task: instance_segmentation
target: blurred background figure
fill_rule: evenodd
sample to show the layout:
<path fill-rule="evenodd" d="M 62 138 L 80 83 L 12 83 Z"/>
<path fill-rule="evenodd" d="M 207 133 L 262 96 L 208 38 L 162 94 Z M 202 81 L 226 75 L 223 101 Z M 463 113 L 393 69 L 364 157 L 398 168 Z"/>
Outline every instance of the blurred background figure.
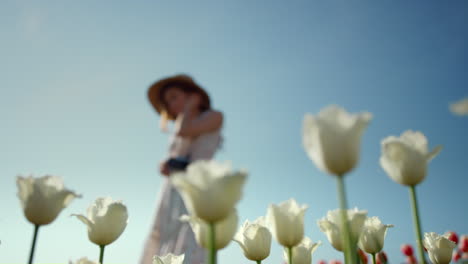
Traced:
<path fill-rule="evenodd" d="M 202 88 L 188 75 L 180 74 L 159 80 L 148 89 L 148 96 L 151 104 L 160 116 L 160 126 L 162 131 L 168 132 L 168 121 L 174 121 L 167 157 L 160 162 L 159 169 L 162 176 L 167 178 L 160 189 L 155 218 L 142 255 L 140 264 L 151 264 L 154 255 L 163 256 L 171 252 L 176 255 L 185 254 L 184 264 L 199 264 L 204 263 L 206 252 L 196 242 L 189 224 L 179 221 L 180 215 L 187 214 L 187 210 L 180 195 L 168 179 L 173 172 L 184 171 L 190 162 L 197 160 L 210 160 L 219 148 L 222 140 L 221 131 L 223 120 L 223 114 L 211 108 L 210 99 L 206 91 Z"/>

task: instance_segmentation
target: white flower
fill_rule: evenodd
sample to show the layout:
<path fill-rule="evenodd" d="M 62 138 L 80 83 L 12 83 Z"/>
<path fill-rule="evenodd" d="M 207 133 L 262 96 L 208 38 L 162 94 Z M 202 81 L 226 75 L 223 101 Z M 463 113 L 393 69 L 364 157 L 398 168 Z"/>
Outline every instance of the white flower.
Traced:
<path fill-rule="evenodd" d="M 325 233 L 329 241 L 335 249 L 339 251 L 343 251 L 342 239 L 341 210 L 336 208 L 335 210 L 327 212 L 327 216 L 317 221 L 319 227 L 321 231 Z M 367 215 L 367 211 L 362 210 L 360 211 L 356 208 L 352 209 L 348 209 L 347 212 L 348 220 L 350 228 L 350 233 L 352 241 L 356 241 L 357 242 L 362 231 Z"/>
<path fill-rule="evenodd" d="M 120 201 L 114 201 L 109 197 L 102 198 L 98 198 L 87 208 L 87 216 L 72 214 L 75 216 L 85 224 L 88 226 L 88 236 L 91 242 L 103 246 L 110 244 L 116 240 L 124 231 L 128 222 L 128 216 L 127 207 Z"/>
<path fill-rule="evenodd" d="M 242 188 L 247 177 L 247 173 L 243 171 L 238 171 L 234 172 L 230 170 L 230 165 L 226 163 L 219 163 L 212 160 L 198 160 L 189 165 L 186 172 L 174 173 L 170 178 L 175 187 L 178 189 L 190 214 L 194 215 L 208 222 L 213 222 L 220 221 L 227 217 L 236 204 L 240 199 L 242 195 Z"/>
<path fill-rule="evenodd" d="M 266 226 L 265 217 L 261 217 L 250 223 L 247 219 L 236 234 L 233 240 L 239 244 L 243 250 L 244 254 L 247 259 L 254 261 L 261 261 L 265 259 L 269 256 L 270 252 L 271 244 L 271 239 L 272 235 Z"/>
<path fill-rule="evenodd" d="M 222 249 L 227 246 L 235 235 L 238 221 L 237 209 L 233 208 L 227 217 L 221 221 L 215 222 L 215 246 L 216 250 Z M 188 222 L 192 228 L 195 235 L 195 239 L 200 246 L 206 249 L 209 249 L 209 227 L 208 223 L 197 217 L 192 215 L 182 215 L 180 218 L 181 221 Z"/>
<path fill-rule="evenodd" d="M 403 185 L 412 186 L 416 185 L 425 179 L 427 172 L 427 163 L 440 152 L 442 146 L 436 146 L 430 153 L 428 150 L 428 143 L 426 138 L 422 133 L 409 130 L 404 132 L 399 138 L 392 136 L 385 138 L 382 142 L 382 154 L 380 159 L 380 163 L 382 167 L 392 180 Z"/>
<path fill-rule="evenodd" d="M 153 264 L 182 264 L 184 260 L 185 254 L 179 255 L 174 255 L 171 253 L 168 254 L 164 256 L 154 256 L 153 259 Z"/>
<path fill-rule="evenodd" d="M 386 225 L 382 224 L 382 223 L 378 217 L 368 217 L 365 221 L 364 226 L 359 239 L 359 247 L 366 252 L 370 254 L 375 254 L 379 252 L 383 249 L 384 244 L 384 240 L 388 228 L 393 227 L 393 225 Z"/>
<path fill-rule="evenodd" d="M 456 244 L 448 239 L 448 236 L 442 236 L 432 232 L 429 233 L 425 233 L 423 243 L 429 254 L 431 261 L 435 264 L 447 264 L 451 262 L 453 249 L 456 247 Z"/>
<path fill-rule="evenodd" d="M 299 206 L 293 198 L 283 202 L 278 205 L 270 204 L 267 211 L 267 220 L 270 231 L 278 242 L 280 244 L 287 248 L 295 246 L 301 242 L 304 236 L 304 215 L 308 205 Z"/>
<path fill-rule="evenodd" d="M 352 170 L 356 165 L 359 159 L 361 137 L 365 129 L 372 118 L 371 114 L 367 112 L 356 114 L 351 114 L 339 106 L 331 105 L 321 110 L 317 116 L 306 114 L 303 121 L 303 145 L 308 155 L 318 168 L 327 173 L 332 174 L 337 176 L 341 176 Z"/>
<path fill-rule="evenodd" d="M 304 237 L 300 244 L 292 248 L 292 263 L 295 264 L 311 264 L 312 262 L 312 255 L 317 248 L 321 243 L 320 241 L 316 243 L 312 243 L 311 239 L 307 237 Z M 289 262 L 288 250 L 284 247 L 283 256 L 286 261 L 286 263 L 290 263 Z"/>
<path fill-rule="evenodd" d="M 54 221 L 58 215 L 73 199 L 81 196 L 65 188 L 61 177 L 47 175 L 39 178 L 34 178 L 31 176 L 26 178 L 19 176 L 17 178 L 18 196 L 20 200 L 25 216 L 30 223 L 37 225 L 47 225 Z"/>
<path fill-rule="evenodd" d="M 85 257 L 79 259 L 75 262 L 69 261 L 69 264 L 100 264 L 97 262 L 89 260 Z"/>
<path fill-rule="evenodd" d="M 451 112 L 457 115 L 468 115 L 468 98 L 465 98 L 461 100 L 454 103 L 450 104 L 450 108 Z"/>

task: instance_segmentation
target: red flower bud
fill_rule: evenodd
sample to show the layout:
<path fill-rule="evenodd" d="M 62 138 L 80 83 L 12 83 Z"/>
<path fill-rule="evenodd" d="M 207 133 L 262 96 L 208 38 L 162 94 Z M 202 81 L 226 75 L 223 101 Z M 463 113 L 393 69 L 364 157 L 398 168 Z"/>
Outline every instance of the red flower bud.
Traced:
<path fill-rule="evenodd" d="M 417 264 L 417 260 L 412 254 L 410 257 L 409 255 L 406 259 L 406 262 L 409 264 Z"/>
<path fill-rule="evenodd" d="M 413 256 L 414 250 L 413 252 L 413 247 L 409 244 L 403 244 L 400 249 L 403 254 L 404 255 L 408 257 L 411 256 Z"/>
<path fill-rule="evenodd" d="M 382 252 L 377 253 L 376 258 L 376 264 L 385 264 L 389 261 L 388 260 L 386 253 L 384 251 L 380 251 Z"/>
<path fill-rule="evenodd" d="M 368 258 L 366 253 L 359 248 L 358 249 L 358 255 L 360 259 L 362 264 L 367 264 L 368 262 Z"/>
<path fill-rule="evenodd" d="M 453 231 L 449 231 L 445 233 L 448 234 L 449 234 L 448 239 L 452 241 L 456 244 L 458 244 L 459 240 L 458 235 Z"/>
<path fill-rule="evenodd" d="M 328 263 L 324 260 L 320 260 L 320 262 L 319 260 L 317 264 L 326 264 Z"/>
<path fill-rule="evenodd" d="M 466 235 L 462 235 L 464 236 L 461 236 L 459 243 L 459 249 L 463 252 L 468 252 L 468 236 Z"/>
<path fill-rule="evenodd" d="M 461 259 L 462 255 L 461 257 L 461 252 L 459 251 L 455 251 L 453 252 L 453 256 L 452 258 L 454 262 L 457 262 Z"/>

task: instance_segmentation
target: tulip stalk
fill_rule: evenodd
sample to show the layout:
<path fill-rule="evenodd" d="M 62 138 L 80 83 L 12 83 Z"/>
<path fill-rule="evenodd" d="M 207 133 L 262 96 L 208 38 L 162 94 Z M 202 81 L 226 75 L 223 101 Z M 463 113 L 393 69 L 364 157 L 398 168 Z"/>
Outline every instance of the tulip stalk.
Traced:
<path fill-rule="evenodd" d="M 215 244 L 216 242 L 215 223 L 211 222 L 209 224 L 209 231 L 210 235 L 209 244 L 209 263 L 212 264 L 216 264 L 216 248 Z"/>
<path fill-rule="evenodd" d="M 409 185 L 410 193 L 410 198 L 412 206 L 413 221 L 416 234 L 416 240 L 418 248 L 418 256 L 419 258 L 421 263 L 426 263 L 422 242 L 421 228 L 420 221 L 418 206 L 415 187 L 416 186 L 412 185 L 410 187 Z"/>
<path fill-rule="evenodd" d="M 356 249 L 353 242 L 351 241 L 349 224 L 347 214 L 347 205 L 345 189 L 343 176 L 338 176 L 337 179 L 338 192 L 340 207 L 341 215 L 342 233 L 342 237 L 344 248 L 344 255 L 346 264 L 351 263 L 349 264 L 354 264 L 357 258 L 356 253 Z"/>
<path fill-rule="evenodd" d="M 257 264 L 261 264 L 261 261 L 259 260 L 256 261 Z"/>
<path fill-rule="evenodd" d="M 99 263 L 102 264 L 103 264 L 104 252 L 105 245 L 99 245 L 100 249 Z"/>
<path fill-rule="evenodd" d="M 288 253 L 288 260 L 289 260 L 288 264 L 293 264 L 292 251 L 292 247 L 288 247 L 287 249 Z"/>
<path fill-rule="evenodd" d="M 36 243 L 38 232 L 40 225 L 35 225 L 34 228 L 34 232 L 33 237 L 32 244 L 30 252 L 29 262 L 27 263 L 32 264 L 33 262 L 34 253 L 35 249 Z"/>
<path fill-rule="evenodd" d="M 376 254 L 374 253 L 370 254 L 372 255 L 373 264 L 376 264 Z"/>

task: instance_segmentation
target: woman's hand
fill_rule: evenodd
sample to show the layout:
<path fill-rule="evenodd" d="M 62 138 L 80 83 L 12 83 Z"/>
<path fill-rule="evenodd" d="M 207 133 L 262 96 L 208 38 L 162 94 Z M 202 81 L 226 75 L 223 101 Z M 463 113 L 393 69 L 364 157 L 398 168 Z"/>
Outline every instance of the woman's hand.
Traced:
<path fill-rule="evenodd" d="M 167 159 L 163 161 L 162 161 L 159 166 L 160 173 L 165 176 L 168 177 L 170 172 L 168 164 L 168 160 Z"/>

